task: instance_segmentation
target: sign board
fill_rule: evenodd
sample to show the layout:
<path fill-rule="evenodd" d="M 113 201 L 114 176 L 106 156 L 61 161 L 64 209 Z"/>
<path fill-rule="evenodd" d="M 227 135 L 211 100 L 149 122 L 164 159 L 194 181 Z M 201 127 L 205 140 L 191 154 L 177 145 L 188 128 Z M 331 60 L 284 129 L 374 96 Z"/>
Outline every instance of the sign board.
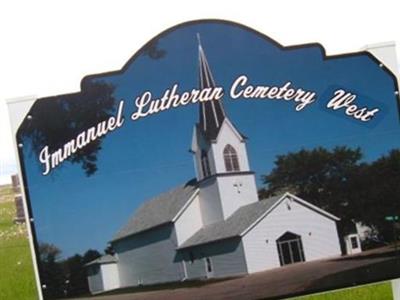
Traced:
<path fill-rule="evenodd" d="M 189 297 L 193 292 L 178 287 L 201 286 L 196 292 L 202 298 L 221 298 L 228 293 L 239 298 L 281 298 L 400 277 L 399 261 L 391 245 L 396 240 L 385 217 L 400 209 L 393 195 L 398 195 L 399 124 L 397 79 L 380 60 L 367 51 L 328 56 L 321 44 L 308 44 L 284 47 L 264 34 L 240 24 L 218 20 L 199 20 L 178 25 L 159 34 L 137 51 L 121 70 L 86 76 L 82 79 L 80 92 L 37 99 L 19 128 L 16 138 L 42 294 L 45 299 L 82 296 L 89 291 L 94 294 L 113 290 L 117 293 L 131 293 L 143 286 L 150 290 L 156 286 L 160 297 L 180 298 Z M 255 281 L 255 276 L 264 276 L 263 284 L 246 284 Z M 221 279 L 220 288 L 206 283 Z M 360 266 L 359 255 L 365 258 Z M 383 258 L 376 264 L 376 255 Z"/>

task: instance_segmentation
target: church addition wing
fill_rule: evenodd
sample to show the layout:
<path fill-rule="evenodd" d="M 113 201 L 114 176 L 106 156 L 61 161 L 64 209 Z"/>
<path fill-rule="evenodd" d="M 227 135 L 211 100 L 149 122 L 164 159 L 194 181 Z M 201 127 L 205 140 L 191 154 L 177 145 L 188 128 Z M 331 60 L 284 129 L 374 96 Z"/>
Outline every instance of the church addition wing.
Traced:
<path fill-rule="evenodd" d="M 187 248 L 230 238 L 232 237 L 239 236 L 267 211 L 282 199 L 284 195 L 280 195 L 271 197 L 265 200 L 249 204 L 240 208 L 231 216 L 227 219 L 204 227 L 197 232 L 190 238 L 186 242 L 181 245 L 179 249 Z"/>
<path fill-rule="evenodd" d="M 197 190 L 197 184 L 195 180 L 192 180 L 187 183 L 169 191 L 159 195 L 147 201 L 141 206 L 136 211 L 132 217 L 122 229 L 113 237 L 112 242 L 150 229 L 164 224 L 171 223 L 181 209 Z"/>
<path fill-rule="evenodd" d="M 262 219 L 266 217 L 276 207 L 283 201 L 288 198 L 317 213 L 325 217 L 339 222 L 339 218 L 323 210 L 300 198 L 289 193 L 278 195 L 241 207 L 231 216 L 227 219 L 204 227 L 195 233 L 195 234 L 178 248 L 182 249 L 209 243 L 226 239 L 238 236 L 243 236 L 249 231 Z"/>

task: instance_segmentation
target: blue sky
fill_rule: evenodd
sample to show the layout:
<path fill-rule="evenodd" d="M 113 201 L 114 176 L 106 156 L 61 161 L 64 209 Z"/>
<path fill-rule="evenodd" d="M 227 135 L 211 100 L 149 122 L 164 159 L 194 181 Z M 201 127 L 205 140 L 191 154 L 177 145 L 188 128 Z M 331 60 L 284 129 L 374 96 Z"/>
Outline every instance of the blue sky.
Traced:
<path fill-rule="evenodd" d="M 366 161 L 371 161 L 399 146 L 399 118 L 394 92 L 395 88 L 392 78 L 367 56 L 363 55 L 324 60 L 321 48 L 317 46 L 283 51 L 273 43 L 251 32 L 232 25 L 212 23 L 192 25 L 179 28 L 160 37 L 158 46 L 167 51 L 166 57 L 158 60 L 151 59 L 147 56 L 139 56 L 122 74 L 99 78 L 115 85 L 115 96 L 117 100 L 125 99 L 124 126 L 106 137 L 98 157 L 98 172 L 90 177 L 86 177 L 80 166 L 66 163 L 48 176 L 43 176 L 36 157 L 27 149 L 24 153 L 30 197 L 38 240 L 53 243 L 59 247 L 65 256 L 84 252 L 90 248 L 101 250 L 144 200 L 185 182 L 194 177 L 194 167 L 189 149 L 193 127 L 198 115 L 198 105 L 189 105 L 135 121 L 130 120 L 130 114 L 135 110 L 134 99 L 146 90 L 150 90 L 154 96 L 161 97 L 164 90 L 179 82 L 180 91 L 196 89 L 198 65 L 196 32 L 201 34 L 202 43 L 217 84 L 228 89 L 235 78 L 245 73 L 253 84 L 282 86 L 287 81 L 292 81 L 292 86 L 317 91 L 317 101 L 300 112 L 296 112 L 294 103 L 281 101 L 230 99 L 226 90 L 223 103 L 228 116 L 241 132 L 249 137 L 247 145 L 251 167 L 256 173 L 257 183 L 261 187 L 260 176 L 271 171 L 276 155 L 305 148 L 309 149 L 319 146 L 330 148 L 340 145 L 362 148 Z M 360 105 L 370 105 L 382 108 L 380 116 L 366 125 L 344 116 L 342 111 L 329 111 L 325 108 L 332 86 L 338 86 L 357 94 Z"/>

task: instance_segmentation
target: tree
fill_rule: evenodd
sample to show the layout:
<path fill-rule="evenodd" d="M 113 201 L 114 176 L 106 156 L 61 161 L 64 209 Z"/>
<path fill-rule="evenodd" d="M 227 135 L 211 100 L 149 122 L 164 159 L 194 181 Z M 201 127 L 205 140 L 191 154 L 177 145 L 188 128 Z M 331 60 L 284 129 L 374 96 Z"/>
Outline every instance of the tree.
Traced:
<path fill-rule="evenodd" d="M 39 243 L 39 257 L 40 277 L 43 289 L 43 294 L 45 299 L 55 299 L 59 298 L 64 297 L 65 293 L 64 290 L 65 278 L 63 270 L 59 262 L 59 256 L 61 252 L 55 245 L 51 244 L 43 243 Z"/>
<path fill-rule="evenodd" d="M 87 250 L 83 256 L 83 262 L 86 264 L 100 257 L 102 255 L 97 250 L 89 249 L 88 252 Z"/>
<path fill-rule="evenodd" d="M 146 44 L 142 51 L 142 54 L 147 56 L 152 59 L 157 60 L 165 57 L 166 53 L 167 53 L 166 50 L 159 48 L 158 44 L 158 40 L 152 40 L 154 41 L 150 41 L 147 45 Z"/>
<path fill-rule="evenodd" d="M 263 181 L 267 186 L 260 191 L 260 195 L 264 197 L 288 191 L 293 193 L 322 208 L 342 217 L 353 217 L 349 208 L 355 202 L 349 196 L 352 189 L 352 179 L 359 171 L 362 154 L 360 149 L 352 149 L 345 147 L 337 147 L 332 150 L 328 150 L 320 147 L 312 150 L 302 150 L 298 152 L 278 156 L 275 162 L 275 167 L 269 175 L 262 176 Z"/>
<path fill-rule="evenodd" d="M 261 199 L 287 191 L 291 192 L 328 211 L 341 218 L 341 227 L 346 231 L 355 222 L 359 222 L 370 227 L 380 235 L 381 239 L 388 242 L 393 241 L 393 224 L 384 220 L 385 216 L 400 215 L 400 203 L 399 199 L 400 191 L 400 150 L 394 150 L 371 163 L 361 162 L 362 154 L 360 148 L 352 149 L 345 147 L 339 147 L 329 150 L 320 147 L 312 150 L 303 150 L 278 156 L 275 162 L 275 167 L 269 175 L 262 176 L 263 181 L 266 186 L 259 191 Z"/>
<path fill-rule="evenodd" d="M 364 171 L 362 178 L 363 183 L 360 187 L 359 192 L 363 200 L 364 209 L 360 218 L 364 223 L 376 229 L 384 240 L 389 241 L 393 241 L 393 224 L 385 220 L 385 216 L 400 216 L 400 150 L 391 150 L 389 154 L 383 156 L 371 164 L 368 169 Z"/>
<path fill-rule="evenodd" d="M 112 257 L 115 253 L 115 251 L 111 244 L 108 244 L 106 248 L 104 249 L 104 253 L 110 255 L 112 255 Z"/>
<path fill-rule="evenodd" d="M 96 79 L 82 80 L 81 92 L 73 94 L 69 94 L 40 99 L 36 101 L 29 114 L 31 116 L 25 120 L 21 126 L 19 133 L 19 142 L 30 145 L 34 154 L 38 156 L 43 147 L 48 146 L 49 154 L 63 147 L 64 144 L 72 140 L 80 133 L 97 124 L 102 121 L 106 120 L 115 112 L 116 106 L 116 101 L 113 94 L 115 89 L 113 85 L 104 81 Z M 97 156 L 102 144 L 103 136 L 88 144 L 67 159 L 71 163 L 80 165 L 88 177 L 97 171 Z M 159 60 L 165 57 L 167 53 L 166 49 L 161 49 L 158 44 L 158 40 L 154 39 L 145 45 L 141 51 L 141 55 L 146 56 L 153 60 Z M 129 62 L 131 65 L 134 61 Z"/>
<path fill-rule="evenodd" d="M 89 249 L 83 256 L 76 254 L 68 258 L 63 262 L 63 266 L 66 279 L 66 292 L 68 296 L 77 296 L 84 295 L 89 293 L 89 289 L 86 269 L 85 265 L 101 256 L 101 254 L 96 250 Z"/>
<path fill-rule="evenodd" d="M 43 292 L 45 299 L 55 299 L 62 298 L 66 296 L 78 296 L 88 294 L 89 290 L 85 265 L 89 262 L 95 260 L 102 255 L 96 250 L 89 249 L 83 256 L 76 254 L 64 260 L 60 259 L 61 252 L 55 245 L 46 243 L 40 243 L 39 246 L 40 272 L 41 283 L 44 285 Z"/>
<path fill-rule="evenodd" d="M 64 95 L 41 99 L 36 101 L 29 114 L 31 116 L 24 121 L 18 133 L 19 139 L 23 144 L 28 144 L 37 157 L 44 146 L 48 146 L 51 153 L 63 147 L 64 144 L 75 138 L 81 132 L 109 118 L 115 111 L 114 87 L 110 84 L 102 81 L 87 80 L 82 83 L 82 90 L 80 93 Z M 75 164 L 80 164 L 83 169 L 88 176 L 94 174 L 98 168 L 96 163 L 98 151 L 101 149 L 102 137 L 90 143 L 70 156 L 68 162 Z"/>
<path fill-rule="evenodd" d="M 55 245 L 46 243 L 40 243 L 39 245 L 39 249 L 40 261 L 49 263 L 50 262 L 55 262 L 58 260 L 61 253 L 61 250 L 56 247 Z"/>

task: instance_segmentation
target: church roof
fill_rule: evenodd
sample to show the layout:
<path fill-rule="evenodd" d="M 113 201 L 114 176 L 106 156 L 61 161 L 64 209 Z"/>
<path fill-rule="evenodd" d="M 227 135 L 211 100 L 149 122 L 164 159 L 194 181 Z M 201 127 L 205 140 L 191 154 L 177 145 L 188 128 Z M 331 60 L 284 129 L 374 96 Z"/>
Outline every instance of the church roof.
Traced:
<path fill-rule="evenodd" d="M 235 237 L 244 235 L 260 218 L 268 214 L 271 208 L 273 210 L 274 205 L 289 196 L 294 201 L 322 215 L 335 221 L 339 221 L 341 219 L 292 194 L 286 192 L 286 193 L 278 195 L 256 202 L 243 206 L 234 212 L 230 217 L 225 220 L 210 224 L 202 228 L 182 244 L 178 249 L 182 249 L 209 243 Z"/>
<path fill-rule="evenodd" d="M 211 140 L 215 140 L 225 118 L 225 112 L 221 100 L 209 100 L 211 101 L 202 102 L 200 103 L 199 118 L 199 126 L 202 132 L 206 139 Z M 212 88 L 216 87 L 214 79 L 199 38 L 199 81 L 200 89 L 208 88 Z"/>
<path fill-rule="evenodd" d="M 117 262 L 117 260 L 114 256 L 107 254 L 108 255 L 104 255 L 84 265 L 87 266 L 98 264 L 102 264 L 115 263 Z"/>
<path fill-rule="evenodd" d="M 197 182 L 193 179 L 185 184 L 157 196 L 145 202 L 136 210 L 134 214 L 124 227 L 113 237 L 112 241 L 116 241 L 140 232 L 171 222 L 173 218 L 177 215 L 180 210 L 196 191 L 197 189 Z"/>
<path fill-rule="evenodd" d="M 281 195 L 275 196 L 241 207 L 228 218 L 228 219 L 208 225 L 199 230 L 178 248 L 181 249 L 195 246 L 238 236 L 239 236 L 255 222 L 259 218 L 276 203 L 285 195 Z"/>

